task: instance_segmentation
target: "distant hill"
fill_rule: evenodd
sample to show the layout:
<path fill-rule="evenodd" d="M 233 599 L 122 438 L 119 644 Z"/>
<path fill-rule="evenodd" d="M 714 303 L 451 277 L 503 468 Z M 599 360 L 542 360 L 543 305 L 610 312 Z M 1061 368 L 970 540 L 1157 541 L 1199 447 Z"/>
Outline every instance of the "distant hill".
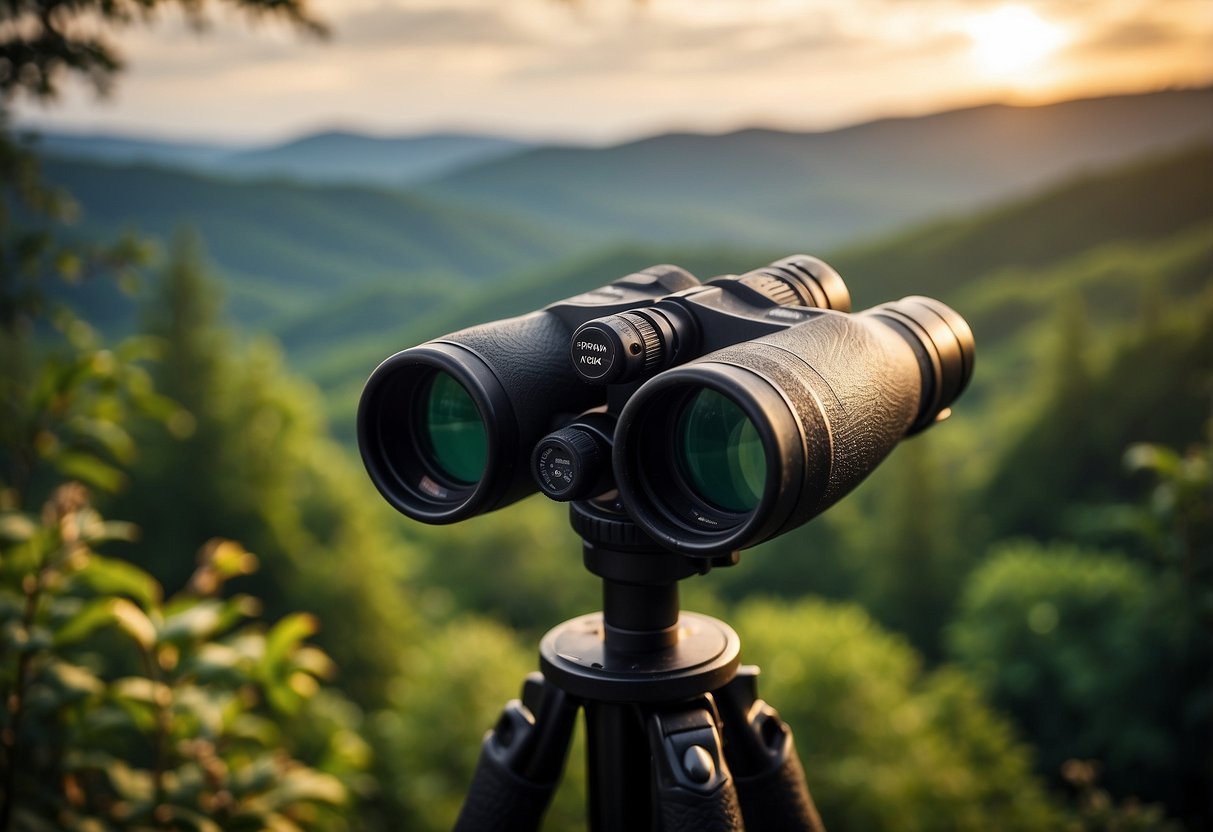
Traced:
<path fill-rule="evenodd" d="M 146 166 L 51 160 L 42 165 L 48 180 L 67 187 L 81 207 L 80 235 L 102 239 L 129 228 L 166 240 L 186 224 L 201 233 L 212 260 L 225 279 L 230 311 L 243 325 L 264 326 L 269 319 L 300 309 L 327 309 L 332 299 L 374 283 L 444 286 L 447 292 L 463 281 L 481 282 L 569 255 L 587 243 L 575 235 L 508 216 L 407 193 L 352 186 L 317 186 L 278 181 L 241 182 Z M 105 305 L 105 298 L 93 298 L 92 303 Z M 397 313 L 407 318 L 408 308 Z"/>
<path fill-rule="evenodd" d="M 369 327 L 308 338 L 321 330 L 320 313 L 303 313 L 282 332 L 294 361 L 327 391 L 331 420 L 341 436 L 349 439 L 354 405 L 365 375 L 388 353 L 473 323 L 518 314 L 593 287 L 654 263 L 671 262 L 685 266 L 701 278 L 749 269 L 801 249 L 824 256 L 845 278 L 859 308 L 911 294 L 930 294 L 956 306 L 971 322 L 979 338 L 979 361 L 992 363 L 1019 361 L 1031 353 L 1027 346 L 1069 295 L 1082 294 L 1096 318 L 1092 331 L 1101 339 L 1160 304 L 1180 310 L 1213 286 L 1213 145 L 1200 145 L 1073 178 L 1032 195 L 975 214 L 930 223 L 863 245 L 832 250 L 789 246 L 768 249 L 739 247 L 631 246 L 613 248 L 557 266 L 515 275 L 492 286 L 426 306 L 423 314 L 378 330 Z M 969 398 L 980 399 L 985 395 L 979 388 Z M 1014 384 L 1002 393 L 1014 398 Z"/>
<path fill-rule="evenodd" d="M 145 163 L 234 178 L 281 178 L 303 182 L 365 184 L 377 186 L 400 186 L 437 177 L 471 164 L 500 158 L 532 146 L 517 140 L 474 134 L 432 134 L 413 136 L 381 137 L 346 131 L 330 131 L 310 134 L 280 143 L 262 146 L 244 146 L 166 141 L 100 134 L 73 134 L 52 131 L 38 134 L 38 147 L 44 154 L 72 160 L 117 163 Z"/>
<path fill-rule="evenodd" d="M 217 144 L 180 142 L 103 134 L 79 134 L 48 131 L 33 131 L 36 151 L 47 156 L 114 163 L 144 163 L 203 170 L 220 164 L 225 157 L 238 151 L 232 147 Z"/>
<path fill-rule="evenodd" d="M 395 138 L 380 138 L 355 133 L 335 131 L 311 135 L 279 145 L 232 154 L 223 159 L 218 169 L 225 173 L 264 176 L 280 176 L 308 182 L 357 182 L 402 185 L 446 174 L 466 165 L 500 158 L 530 146 L 520 141 L 479 135 L 441 134 Z"/>
<path fill-rule="evenodd" d="M 947 301 L 968 290 L 981 275 L 999 269 L 1043 270 L 1067 258 L 1112 242 L 1119 245 L 1150 244 L 1213 220 L 1213 144 L 1200 144 L 1102 171 L 1086 173 L 1034 195 L 1008 202 L 971 217 L 952 218 L 914 228 L 870 244 L 840 249 L 831 255 L 831 262 L 844 274 L 863 278 L 852 289 L 857 305 L 870 305 L 895 292 L 933 294 Z"/>
<path fill-rule="evenodd" d="M 928 216 L 977 206 L 1031 191 L 1064 176 L 1200 140 L 1213 142 L 1213 87 L 1081 100 L 1037 107 L 991 105 L 913 118 L 886 119 L 830 132 L 804 133 L 748 130 L 722 135 L 669 134 L 605 149 L 546 147 L 471 166 L 426 184 L 424 191 L 543 221 L 576 221 L 589 233 L 611 230 L 638 242 L 724 242 L 817 248 L 888 230 Z"/>

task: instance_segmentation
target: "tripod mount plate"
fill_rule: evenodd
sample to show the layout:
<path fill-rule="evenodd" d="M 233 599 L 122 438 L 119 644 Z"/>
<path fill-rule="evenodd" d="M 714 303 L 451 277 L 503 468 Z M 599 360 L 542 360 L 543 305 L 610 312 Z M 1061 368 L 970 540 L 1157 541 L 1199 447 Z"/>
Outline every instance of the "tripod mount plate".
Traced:
<path fill-rule="evenodd" d="M 556 686 L 579 698 L 608 702 L 625 702 L 649 703 L 678 701 L 720 688 L 734 677 L 739 663 L 740 640 L 734 630 L 719 619 L 683 611 L 678 618 L 678 637 L 670 647 L 643 652 L 621 651 L 607 646 L 602 612 L 586 615 L 565 622 L 547 633 L 540 644 L 540 665 L 544 676 Z"/>

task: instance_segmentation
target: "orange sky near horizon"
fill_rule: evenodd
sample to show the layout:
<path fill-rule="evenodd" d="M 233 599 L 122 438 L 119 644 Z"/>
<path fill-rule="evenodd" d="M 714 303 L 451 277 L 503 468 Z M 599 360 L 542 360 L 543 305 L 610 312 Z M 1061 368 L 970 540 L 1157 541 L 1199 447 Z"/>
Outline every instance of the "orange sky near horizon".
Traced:
<path fill-rule="evenodd" d="M 460 129 L 539 139 L 609 142 L 668 129 L 717 131 L 755 125 L 816 130 L 885 115 L 909 115 L 994 100 L 1022 103 L 1213 83 L 1213 3 L 1205 0 L 856 0 L 579 0 L 313 0 L 312 7 L 334 27 L 331 41 L 316 44 L 278 25 L 249 28 L 222 14 L 202 36 L 169 14 L 148 28 L 129 30 L 118 36 L 128 67 L 110 100 L 100 101 L 84 87 L 73 86 L 51 107 L 18 104 L 19 120 L 49 129 L 137 134 L 183 139 L 265 141 L 336 126 L 386 135 Z"/>

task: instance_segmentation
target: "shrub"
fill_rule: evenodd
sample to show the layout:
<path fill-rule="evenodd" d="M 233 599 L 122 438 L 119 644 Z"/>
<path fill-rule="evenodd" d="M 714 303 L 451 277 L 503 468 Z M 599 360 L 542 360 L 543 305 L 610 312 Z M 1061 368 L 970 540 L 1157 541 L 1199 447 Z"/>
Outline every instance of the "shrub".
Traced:
<path fill-rule="evenodd" d="M 128 562 L 98 554 L 93 548 L 106 540 L 131 537 L 132 527 L 103 520 L 90 506 L 85 488 L 71 483 L 57 489 L 38 518 L 10 510 L 0 515 L 0 693 L 6 705 L 0 717 L 0 830 L 177 828 L 182 829 L 346 829 L 339 810 L 370 785 L 362 772 L 370 762 L 367 748 L 354 732 L 357 715 L 332 692 L 317 696 L 333 665 L 326 655 L 306 642 L 317 626 L 311 616 L 291 615 L 268 627 L 257 621 L 259 601 L 247 595 L 219 597 L 225 581 L 254 571 L 257 560 L 235 543 L 215 540 L 205 547 L 187 587 L 166 599 L 158 582 Z M 312 722 L 311 729 L 295 734 L 295 721 Z"/>

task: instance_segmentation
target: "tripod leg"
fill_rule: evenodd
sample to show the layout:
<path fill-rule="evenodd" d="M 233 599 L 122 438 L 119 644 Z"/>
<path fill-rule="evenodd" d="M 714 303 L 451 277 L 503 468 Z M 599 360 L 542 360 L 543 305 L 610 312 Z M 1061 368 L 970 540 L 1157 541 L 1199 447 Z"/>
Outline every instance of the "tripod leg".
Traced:
<path fill-rule="evenodd" d="M 540 673 L 530 673 L 524 683 L 522 699 L 508 702 L 494 728 L 486 735 L 471 784 L 455 826 L 456 832 L 530 832 L 537 829 L 557 784 L 565 761 L 579 703 L 545 680 Z"/>
<path fill-rule="evenodd" d="M 758 667 L 742 666 L 733 680 L 714 694 L 723 719 L 725 739 L 729 750 L 728 758 L 736 779 L 736 787 L 747 830 L 751 832 L 824 832 L 824 827 L 809 792 L 802 766 L 794 748 L 791 730 L 772 707 L 757 697 Z"/>
<path fill-rule="evenodd" d="M 649 737 L 656 787 L 655 794 L 660 813 L 662 832 L 740 832 L 744 829 L 737 796 L 725 758 L 718 726 L 719 719 L 710 695 L 704 695 L 679 708 L 653 712 L 649 719 Z"/>
<path fill-rule="evenodd" d="M 587 734 L 588 815 L 590 832 L 640 832 L 653 828 L 650 752 L 642 716 L 635 705 L 585 700 L 584 705 Z"/>

